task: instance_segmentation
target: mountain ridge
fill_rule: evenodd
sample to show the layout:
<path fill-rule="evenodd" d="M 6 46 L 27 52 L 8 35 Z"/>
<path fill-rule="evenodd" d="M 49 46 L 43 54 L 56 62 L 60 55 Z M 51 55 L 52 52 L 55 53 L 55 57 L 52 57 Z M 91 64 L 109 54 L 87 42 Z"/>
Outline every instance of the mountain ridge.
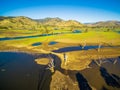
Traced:
<path fill-rule="evenodd" d="M 107 21 L 101 21 L 93 23 L 86 23 L 87 26 L 100 27 L 111 27 L 111 26 L 115 27 L 119 26 L 120 28 L 120 21 L 114 20 L 109 20 Z"/>
<path fill-rule="evenodd" d="M 24 16 L 0 16 L 0 29 L 34 29 L 41 25 L 44 26 L 51 26 L 66 27 L 85 27 L 83 26 L 92 27 L 120 27 L 120 21 L 113 20 L 107 21 L 102 21 L 93 23 L 89 23 L 83 24 L 78 21 L 74 20 L 64 20 L 58 17 L 52 18 L 48 17 L 43 19 L 34 19 Z"/>

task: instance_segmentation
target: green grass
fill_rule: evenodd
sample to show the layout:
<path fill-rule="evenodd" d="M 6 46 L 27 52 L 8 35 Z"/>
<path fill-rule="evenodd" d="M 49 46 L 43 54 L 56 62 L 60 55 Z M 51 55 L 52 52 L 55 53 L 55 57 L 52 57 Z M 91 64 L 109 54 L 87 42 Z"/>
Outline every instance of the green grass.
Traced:
<path fill-rule="evenodd" d="M 23 45 L 24 46 L 28 46 L 34 43 L 39 42 L 46 42 L 50 41 L 54 39 L 54 36 L 44 36 L 44 37 L 30 38 L 25 39 L 11 40 L 4 41 L 0 41 L 1 44 L 8 45 L 18 46 Z"/>
<path fill-rule="evenodd" d="M 15 46 L 19 45 L 28 46 L 36 42 L 42 42 L 42 43 L 46 42 L 55 41 L 53 40 L 63 39 L 64 44 L 65 43 L 64 40 L 65 39 L 69 39 L 74 41 L 76 40 L 81 41 L 86 40 L 86 42 L 96 43 L 98 40 L 102 42 L 102 41 L 105 42 L 111 42 L 111 40 L 113 40 L 119 44 L 120 44 L 120 39 L 119 41 L 120 35 L 120 34 L 118 34 L 114 32 L 96 32 L 90 31 L 92 32 L 77 34 L 63 34 L 57 35 L 47 36 L 34 38 L 30 38 L 24 39 L 14 40 L 0 41 L 1 44 L 8 45 L 13 45 Z"/>
<path fill-rule="evenodd" d="M 2 30 L 1 28 L 0 33 L 0 38 L 5 37 L 11 37 L 24 36 L 29 36 L 34 35 L 43 34 L 41 30 Z M 71 32 L 69 29 L 70 28 L 67 28 L 63 29 L 55 30 L 51 31 L 54 33 L 58 33 Z M 52 29 L 51 28 L 51 30 L 52 30 Z M 44 31 L 43 30 L 43 32 L 44 32 Z M 51 32 L 50 32 L 50 33 L 51 33 Z"/>
<path fill-rule="evenodd" d="M 55 30 L 52 32 L 57 33 L 63 33 L 70 32 L 72 31 L 66 30 Z"/>
<path fill-rule="evenodd" d="M 81 39 L 94 38 L 100 38 L 111 39 L 120 38 L 120 34 L 113 32 L 98 32 L 92 31 L 90 32 L 85 33 L 73 34 L 68 34 L 62 35 L 61 39 L 62 38 L 66 38 L 75 39 L 79 39 L 77 40 Z"/>
<path fill-rule="evenodd" d="M 12 37 L 23 36 L 27 36 L 34 35 L 41 34 L 40 31 L 26 30 L 0 30 L 0 35 L 1 39 L 3 37 Z"/>

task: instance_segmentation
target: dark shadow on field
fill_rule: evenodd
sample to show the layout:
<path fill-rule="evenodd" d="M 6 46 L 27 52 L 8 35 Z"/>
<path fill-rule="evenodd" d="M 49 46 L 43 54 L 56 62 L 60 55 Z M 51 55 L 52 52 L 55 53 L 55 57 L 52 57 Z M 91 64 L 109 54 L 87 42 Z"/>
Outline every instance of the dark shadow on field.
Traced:
<path fill-rule="evenodd" d="M 41 65 L 41 67 L 39 73 L 38 87 L 38 90 L 50 90 L 50 84 L 52 79 L 52 75 L 56 72 L 50 72 L 52 71 L 46 68 L 49 66 L 45 65 Z M 54 60 L 54 64 L 55 66 L 54 70 L 56 71 L 57 70 L 63 73 L 64 73 L 64 71 L 61 67 L 61 61 L 59 57 L 55 55 L 51 54 L 51 56 Z M 50 54 L 42 54 L 36 57 L 37 58 L 48 58 L 48 55 Z"/>
<path fill-rule="evenodd" d="M 84 46 L 80 45 L 78 46 L 72 46 L 60 48 L 57 50 L 53 50 L 53 52 L 60 53 L 68 52 L 73 51 L 86 50 L 93 49 L 98 50 L 99 46 L 100 45 L 96 45 L 90 46 L 92 45 L 88 46 Z M 102 46 L 99 48 L 116 48 L 120 47 L 120 46 L 113 46 L 109 44 L 106 43 L 105 45 L 107 46 Z"/>
<path fill-rule="evenodd" d="M 52 75 L 53 73 L 49 70 L 47 69 L 46 71 L 45 66 L 44 66 L 40 69 L 39 73 L 40 72 L 39 74 L 38 87 L 37 86 L 38 90 L 50 90 L 50 83 L 52 79 Z M 43 69 L 42 70 L 42 68 L 43 68 Z"/>
<path fill-rule="evenodd" d="M 72 46 L 70 47 L 64 47 L 57 50 L 53 50 L 53 52 L 60 53 L 66 52 L 73 51 L 86 50 L 93 49 L 97 49 L 99 47 L 97 46 L 85 46 L 84 49 L 81 47 L 83 46 Z M 101 48 L 102 48 L 102 47 L 101 46 Z"/>
<path fill-rule="evenodd" d="M 74 83 L 76 80 L 77 80 L 81 86 L 80 89 L 83 90 L 92 90 L 88 84 L 86 78 L 85 80 L 84 76 L 79 73 L 76 73 L 80 71 L 72 70 L 68 70 L 61 68 L 61 63 L 62 63 L 60 58 L 57 56 L 53 54 L 51 54 L 51 56 L 54 60 L 55 67 L 54 68 L 55 71 L 57 70 L 58 71 L 65 75 L 69 76 Z M 49 69 L 45 69 L 47 68 L 47 65 L 42 65 L 41 64 L 42 68 L 40 68 L 39 74 L 38 89 L 39 90 L 50 90 L 50 85 L 52 78 L 52 76 L 55 72 L 51 72 Z M 48 54 L 42 54 L 38 57 L 41 58 L 45 58 L 46 57 L 47 59 Z"/>
<path fill-rule="evenodd" d="M 118 57 L 110 58 L 102 58 L 96 59 L 92 59 L 90 64 L 87 66 L 94 67 L 98 67 L 101 66 L 99 67 L 104 66 L 104 64 L 108 64 L 107 63 L 109 64 L 118 65 L 120 64 L 120 60 L 119 55 Z"/>
<path fill-rule="evenodd" d="M 114 74 L 112 75 L 109 74 L 107 70 L 103 67 L 100 67 L 101 76 L 103 77 L 107 85 L 114 87 L 120 88 L 120 83 L 117 81 L 118 79 L 118 76 Z M 116 79 L 113 77 L 117 77 Z"/>
<path fill-rule="evenodd" d="M 79 86 L 80 90 L 92 90 L 88 83 L 88 82 L 82 74 L 78 73 L 77 72 L 76 76 Z"/>
<path fill-rule="evenodd" d="M 120 77 L 114 74 L 112 74 L 112 77 L 117 80 L 120 85 Z"/>
<path fill-rule="evenodd" d="M 88 84 L 87 80 L 85 78 L 80 72 L 79 70 L 69 70 L 61 68 L 61 63 L 62 63 L 60 58 L 57 55 L 51 54 L 51 56 L 54 60 L 55 67 L 54 69 L 60 72 L 65 75 L 69 76 L 73 82 L 74 82 L 78 81 L 79 87 L 82 90 L 91 90 L 91 88 Z M 95 61 L 97 62 L 93 61 L 91 62 L 89 66 L 92 67 L 98 67 L 97 63 L 100 64 L 100 69 L 101 75 L 105 81 L 108 86 L 110 86 L 120 88 L 120 77 L 114 74 L 109 74 L 107 70 L 103 67 L 102 68 L 102 63 L 109 63 L 114 64 L 114 62 L 116 59 L 118 64 L 119 62 L 120 57 L 116 57 L 118 58 L 108 58 L 97 60 Z M 46 89 L 49 90 L 51 81 L 51 78 L 54 73 L 53 74 L 50 70 L 46 70 L 47 65 L 41 65 L 43 68 L 40 69 L 40 74 L 39 76 L 40 80 L 39 78 L 38 90 L 47 90 L 44 88 L 48 88 Z M 47 58 L 49 54 L 42 54 L 38 56 L 41 58 Z M 102 87 L 101 90 L 108 90 L 104 87 Z"/>

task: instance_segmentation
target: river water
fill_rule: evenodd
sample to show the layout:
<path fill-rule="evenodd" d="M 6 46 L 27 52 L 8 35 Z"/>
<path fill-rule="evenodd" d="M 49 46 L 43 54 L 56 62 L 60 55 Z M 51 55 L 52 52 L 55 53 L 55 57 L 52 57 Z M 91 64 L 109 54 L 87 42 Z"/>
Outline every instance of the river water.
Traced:
<path fill-rule="evenodd" d="M 23 53 L 6 52 L 0 52 L 0 90 L 37 90 L 39 70 L 39 66 L 34 62 L 34 57 L 31 55 Z"/>
<path fill-rule="evenodd" d="M 33 55 L 24 53 L 12 52 L 0 52 L 0 90 L 49 90 L 50 88 L 50 84 L 52 79 L 52 75 L 55 73 L 52 73 L 48 70 L 44 69 L 46 68 L 46 65 L 40 65 L 36 64 L 34 60 L 39 57 L 43 58 L 47 56 L 45 54 L 41 55 Z M 65 70 L 61 68 L 61 63 L 59 59 L 54 55 L 53 56 L 54 60 L 56 57 L 55 65 L 55 69 L 59 71 L 64 74 L 65 74 L 64 71 L 67 71 L 70 78 L 77 81 L 80 87 L 78 87 L 82 90 L 90 90 L 93 88 L 95 88 L 97 90 L 120 90 L 120 57 L 112 58 L 105 59 L 101 61 L 99 60 L 93 61 L 89 64 L 89 68 L 79 71 Z M 100 65 L 97 64 L 99 63 Z M 118 61 L 115 61 L 116 60 Z"/>

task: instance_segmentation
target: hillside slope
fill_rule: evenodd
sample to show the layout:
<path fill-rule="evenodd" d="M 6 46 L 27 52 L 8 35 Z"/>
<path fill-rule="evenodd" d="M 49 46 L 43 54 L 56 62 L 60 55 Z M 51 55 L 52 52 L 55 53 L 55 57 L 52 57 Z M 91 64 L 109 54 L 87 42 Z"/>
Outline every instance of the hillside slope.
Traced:
<path fill-rule="evenodd" d="M 100 22 L 92 23 L 86 24 L 87 26 L 100 27 L 120 27 L 120 21 L 102 21 Z"/>
<path fill-rule="evenodd" d="M 27 17 L 21 16 L 17 17 L 0 17 L 0 29 L 31 29 L 35 27 L 37 22 L 33 21 L 33 20 Z"/>

